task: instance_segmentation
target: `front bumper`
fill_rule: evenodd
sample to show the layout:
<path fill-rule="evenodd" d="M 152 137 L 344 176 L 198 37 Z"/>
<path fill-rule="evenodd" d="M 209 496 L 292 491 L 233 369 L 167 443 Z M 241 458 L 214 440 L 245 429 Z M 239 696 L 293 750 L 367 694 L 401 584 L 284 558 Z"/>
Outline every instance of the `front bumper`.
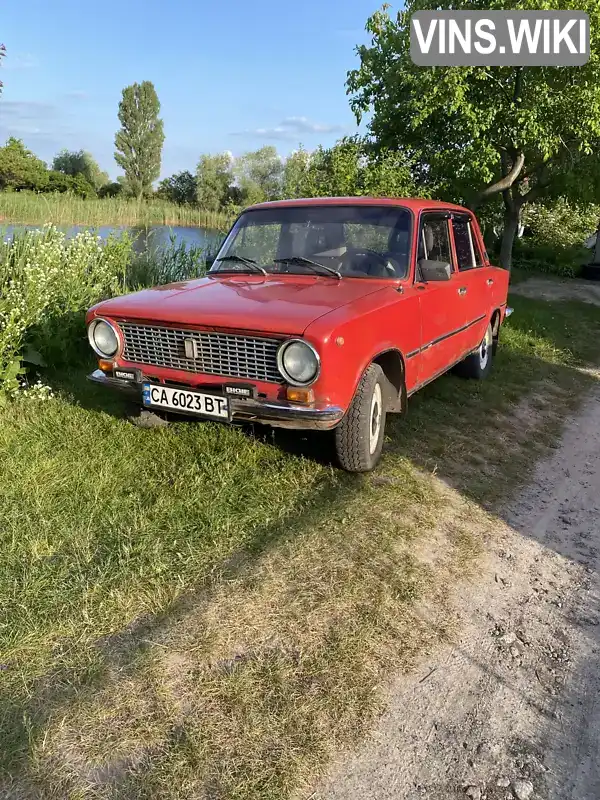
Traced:
<path fill-rule="evenodd" d="M 286 402 L 245 398 L 228 397 L 232 421 L 242 422 L 247 421 L 259 422 L 274 427 L 311 430 L 328 430 L 334 428 L 341 420 L 344 415 L 344 410 L 336 406 L 330 406 L 318 408 L 297 405 Z M 87 377 L 92 382 L 124 392 L 141 403 L 142 395 L 141 384 L 108 375 L 98 368 Z M 179 413 L 170 409 L 168 413 Z M 203 418 L 193 414 L 195 419 Z"/>

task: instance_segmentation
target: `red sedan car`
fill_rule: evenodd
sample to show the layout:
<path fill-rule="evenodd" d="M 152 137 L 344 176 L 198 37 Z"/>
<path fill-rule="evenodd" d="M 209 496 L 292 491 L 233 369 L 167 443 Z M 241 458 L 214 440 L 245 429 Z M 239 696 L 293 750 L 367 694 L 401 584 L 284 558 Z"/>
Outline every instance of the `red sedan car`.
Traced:
<path fill-rule="evenodd" d="M 99 358 L 99 368 L 89 378 L 98 383 L 134 392 L 144 407 L 222 421 L 255 421 L 283 428 L 333 430 L 338 461 L 345 470 L 361 472 L 374 468 L 383 448 L 386 414 L 404 412 L 409 396 L 455 365 L 466 376 L 481 379 L 488 375 L 507 308 L 508 273 L 490 264 L 475 215 L 460 206 L 419 199 L 326 198 L 265 203 L 247 209 L 237 218 L 206 277 L 146 290 L 99 303 L 87 312 L 88 338 Z"/>

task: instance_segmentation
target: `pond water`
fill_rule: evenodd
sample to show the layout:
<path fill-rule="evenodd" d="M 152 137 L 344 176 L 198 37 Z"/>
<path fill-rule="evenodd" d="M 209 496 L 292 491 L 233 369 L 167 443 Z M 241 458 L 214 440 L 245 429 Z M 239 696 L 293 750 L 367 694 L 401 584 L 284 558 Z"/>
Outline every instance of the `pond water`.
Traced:
<path fill-rule="evenodd" d="M 164 246 L 169 246 L 172 241 L 176 245 L 184 244 L 188 247 L 197 247 L 206 250 L 213 250 L 224 238 L 222 233 L 197 227 L 161 226 L 140 227 L 108 226 L 57 226 L 66 232 L 69 237 L 74 236 L 79 232 L 85 230 L 91 230 L 101 237 L 106 239 L 110 234 L 118 235 L 126 232 L 135 238 L 135 252 L 152 251 Z M 3 226 L 0 230 L 5 240 L 11 237 L 14 232 L 26 230 L 38 230 L 40 226 L 15 224 Z"/>

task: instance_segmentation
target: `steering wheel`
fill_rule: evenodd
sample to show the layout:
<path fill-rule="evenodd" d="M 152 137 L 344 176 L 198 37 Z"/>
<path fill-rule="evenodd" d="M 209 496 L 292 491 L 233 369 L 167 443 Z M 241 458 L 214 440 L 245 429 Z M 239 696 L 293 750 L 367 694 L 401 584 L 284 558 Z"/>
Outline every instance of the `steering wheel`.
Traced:
<path fill-rule="evenodd" d="M 360 271 L 370 275 L 379 274 L 383 277 L 387 276 L 392 277 L 396 275 L 396 271 L 388 256 L 369 248 L 356 248 L 348 249 L 344 255 L 344 266 L 348 263 L 350 267 L 357 271 Z M 367 261 L 366 270 L 354 263 L 356 259 L 362 259 Z M 374 257 L 383 269 L 376 272 L 371 268 L 375 265 L 371 264 Z"/>

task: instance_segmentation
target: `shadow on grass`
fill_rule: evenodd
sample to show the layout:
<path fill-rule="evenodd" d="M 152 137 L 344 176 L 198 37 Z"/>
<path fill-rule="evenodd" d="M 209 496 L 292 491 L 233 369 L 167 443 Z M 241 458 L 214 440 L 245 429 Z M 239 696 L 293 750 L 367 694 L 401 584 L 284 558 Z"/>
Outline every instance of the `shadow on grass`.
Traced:
<path fill-rule="evenodd" d="M 29 686 L 26 697 L 3 697 L 0 711 L 5 735 L 0 763 L 4 771 L 20 776 L 21 785 L 36 785 L 39 775 L 29 761 L 29 749 L 36 744 L 51 720 L 65 716 L 73 705 L 100 693 L 118 670 L 125 676 L 144 660 L 148 641 L 160 640 L 163 630 L 191 608 L 208 604 L 223 583 L 251 573 L 261 558 L 288 538 L 319 529 L 333 518 L 343 519 L 350 502 L 367 486 L 384 485 L 402 493 L 402 479 L 394 471 L 399 461 L 414 465 L 427 474 L 435 473 L 443 481 L 491 512 L 518 485 L 526 482 L 534 463 L 555 441 L 565 417 L 573 412 L 595 379 L 576 368 L 527 354 L 527 337 L 531 337 L 533 352 L 541 336 L 550 350 L 574 347 L 566 319 L 558 325 L 547 316 L 560 311 L 527 302 L 528 317 L 510 323 L 520 341 L 519 351 L 500 350 L 492 379 L 484 383 L 466 382 L 452 376 L 444 377 L 412 399 L 408 417 L 391 419 L 384 460 L 374 477 L 339 474 L 324 477 L 311 498 L 300 498 L 283 520 L 258 527 L 244 549 L 225 564 L 214 563 L 215 577 L 199 587 L 192 588 L 161 614 L 136 620 L 127 628 L 98 643 L 94 652 L 83 651 L 65 667 L 58 656 L 55 668 Z M 86 382 L 82 373 L 59 376 L 55 385 L 74 398 L 77 404 L 92 411 L 126 417 L 131 405 L 118 395 L 107 394 Z M 259 436 L 266 436 L 285 451 L 323 458 L 323 436 L 299 436 L 290 431 L 276 432 L 273 437 L 261 430 Z M 153 768 L 152 760 L 135 766 L 135 776 L 110 778 L 118 796 L 136 796 L 136 784 Z M 174 727 L 166 750 L 182 748 L 182 732 Z M 577 357 L 590 357 L 592 345 L 578 337 Z M 594 338 L 600 327 L 596 312 Z M 214 797 L 227 797 L 215 789 Z M 538 425 L 540 416 L 544 419 L 543 429 Z"/>

